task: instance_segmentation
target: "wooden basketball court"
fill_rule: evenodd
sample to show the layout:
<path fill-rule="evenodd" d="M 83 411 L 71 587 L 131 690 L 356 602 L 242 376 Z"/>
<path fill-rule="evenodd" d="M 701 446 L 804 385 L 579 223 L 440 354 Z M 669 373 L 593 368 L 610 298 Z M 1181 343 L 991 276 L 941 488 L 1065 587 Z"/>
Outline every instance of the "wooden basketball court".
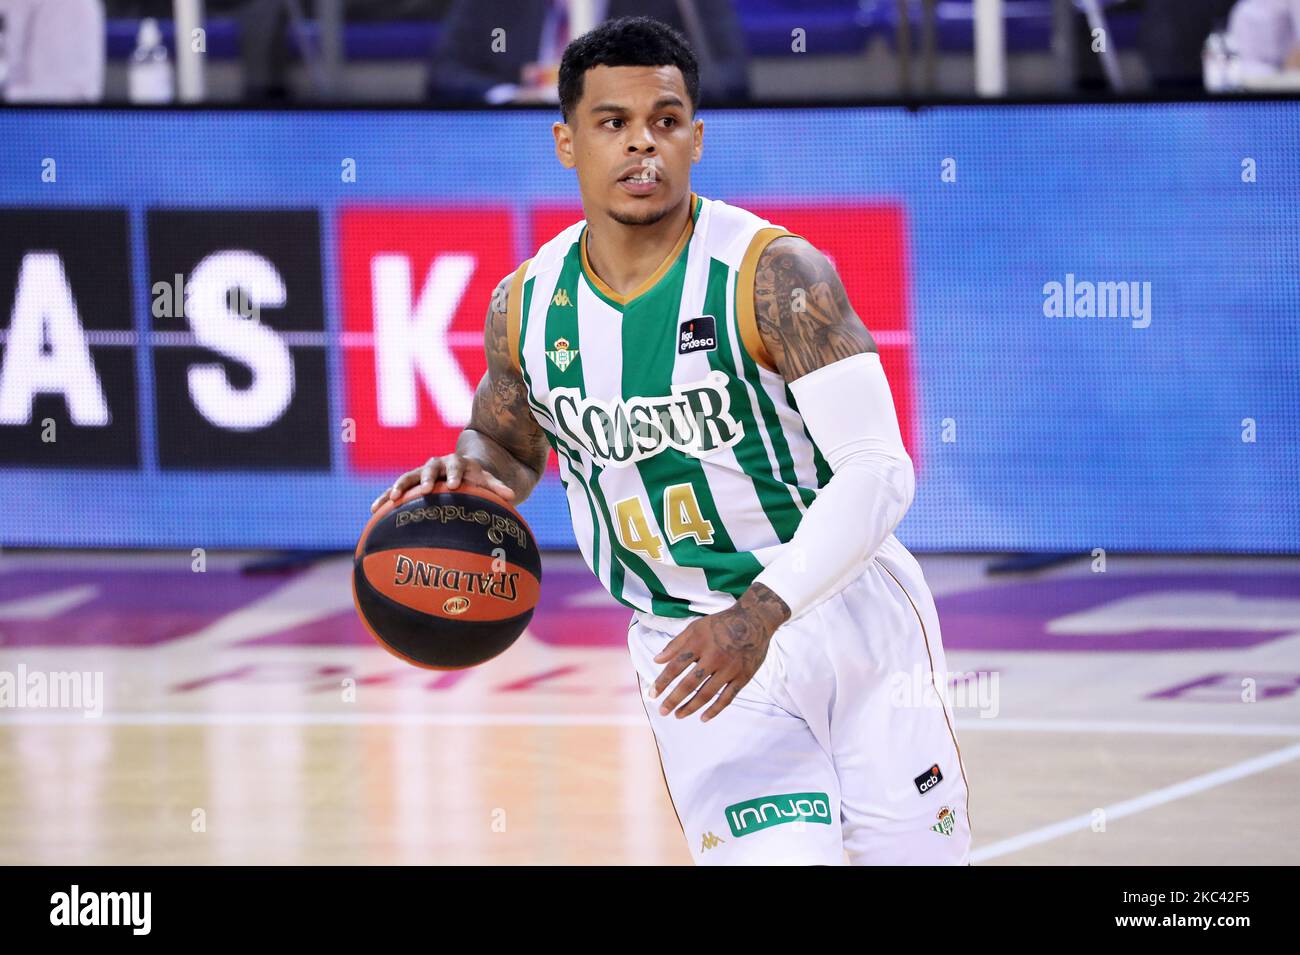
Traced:
<path fill-rule="evenodd" d="M 439 674 L 413 669 L 374 646 L 352 614 L 346 556 L 281 575 L 240 574 L 254 554 L 209 555 L 201 574 L 188 553 L 8 552 L 0 555 L 0 682 L 10 673 L 11 698 L 0 697 L 0 863 L 142 863 L 689 864 L 700 847 L 687 845 L 674 818 L 623 642 L 628 613 L 608 599 L 574 554 L 547 555 L 542 607 L 529 633 L 505 655 L 476 670 Z M 1300 560 L 1112 557 L 1101 574 L 1086 559 L 1037 573 L 987 576 L 984 556 L 921 558 L 939 603 L 952 677 L 957 728 L 970 785 L 975 864 L 1298 864 L 1300 841 L 1290 835 L 1292 805 L 1300 784 Z M 31 692 L 70 673 L 87 674 L 77 707 Z M 20 707 L 11 696 L 21 674 L 29 692 Z"/>

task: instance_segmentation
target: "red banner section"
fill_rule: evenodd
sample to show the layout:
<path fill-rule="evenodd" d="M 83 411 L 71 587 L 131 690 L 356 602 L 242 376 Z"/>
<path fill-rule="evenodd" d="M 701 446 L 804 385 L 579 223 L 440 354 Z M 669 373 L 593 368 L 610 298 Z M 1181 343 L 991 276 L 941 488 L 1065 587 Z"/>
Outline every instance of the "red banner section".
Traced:
<path fill-rule="evenodd" d="M 353 470 L 385 472 L 410 468 L 431 456 L 451 452 L 469 418 L 474 390 L 486 369 L 483 341 L 484 319 L 495 284 L 516 266 L 512 253 L 512 217 L 506 209 L 494 208 L 455 210 L 369 207 L 342 209 L 338 222 L 346 406 L 345 413 L 355 424 L 355 440 L 346 445 Z"/>

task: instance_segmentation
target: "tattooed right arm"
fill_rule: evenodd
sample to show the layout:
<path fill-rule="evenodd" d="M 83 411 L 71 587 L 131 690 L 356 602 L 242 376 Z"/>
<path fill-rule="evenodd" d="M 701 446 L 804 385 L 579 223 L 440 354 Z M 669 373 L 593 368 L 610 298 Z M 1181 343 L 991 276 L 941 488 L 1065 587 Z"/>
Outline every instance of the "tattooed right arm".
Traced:
<path fill-rule="evenodd" d="M 487 312 L 484 337 L 488 368 L 474 395 L 470 421 L 458 439 L 456 451 L 463 456 L 476 460 L 514 490 L 516 506 L 529 496 L 544 472 L 550 445 L 527 403 L 527 386 L 510 351 L 507 328 L 507 298 L 513 272 L 498 283 Z"/>
<path fill-rule="evenodd" d="M 414 487 L 420 493 L 430 493 L 437 482 L 445 479 L 451 489 L 466 484 L 484 487 L 516 506 L 529 496 L 540 479 L 546 463 L 550 445 L 528 406 L 526 385 L 509 351 L 507 295 L 513 275 L 501 280 L 494 292 L 485 323 L 485 345 L 488 369 L 475 391 L 469 424 L 459 437 L 454 452 L 434 455 L 423 465 L 400 476 L 370 504 L 372 514 L 387 502 L 397 502 Z"/>

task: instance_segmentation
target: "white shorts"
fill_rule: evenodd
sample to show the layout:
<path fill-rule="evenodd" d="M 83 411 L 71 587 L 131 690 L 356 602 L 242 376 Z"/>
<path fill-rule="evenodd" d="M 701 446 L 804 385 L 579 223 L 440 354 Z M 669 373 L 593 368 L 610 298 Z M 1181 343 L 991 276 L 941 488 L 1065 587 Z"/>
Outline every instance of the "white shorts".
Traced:
<path fill-rule="evenodd" d="M 703 708 L 684 718 L 658 714 L 668 689 L 657 700 L 647 695 L 665 665 L 652 660 L 689 621 L 635 614 L 627 636 L 646 711 L 655 735 L 667 787 L 696 864 L 844 864 L 919 864 L 969 864 L 970 829 L 967 785 L 944 687 L 946 668 L 935 604 L 916 560 L 892 535 L 859 577 L 774 633 L 764 664 L 730 704 L 707 724 L 699 721 Z"/>

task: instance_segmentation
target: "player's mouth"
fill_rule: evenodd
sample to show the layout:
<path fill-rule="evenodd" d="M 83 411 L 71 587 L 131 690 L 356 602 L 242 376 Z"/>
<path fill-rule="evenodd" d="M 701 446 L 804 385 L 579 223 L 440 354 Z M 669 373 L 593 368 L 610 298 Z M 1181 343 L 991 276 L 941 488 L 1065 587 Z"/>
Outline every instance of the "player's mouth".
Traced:
<path fill-rule="evenodd" d="M 647 167 L 637 167 L 618 180 L 618 184 L 628 193 L 637 196 L 644 196 L 649 195 L 655 191 L 660 182 L 657 170 Z"/>

